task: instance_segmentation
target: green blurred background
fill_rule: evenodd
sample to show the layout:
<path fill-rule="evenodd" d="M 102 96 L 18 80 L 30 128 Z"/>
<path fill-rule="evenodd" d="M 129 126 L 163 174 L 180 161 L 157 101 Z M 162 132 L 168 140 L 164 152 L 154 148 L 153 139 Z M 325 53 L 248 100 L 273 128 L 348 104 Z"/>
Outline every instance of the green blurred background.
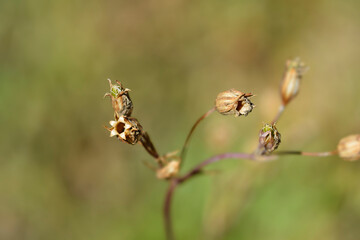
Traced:
<path fill-rule="evenodd" d="M 251 152 L 256 145 L 258 132 L 262 124 L 274 117 L 280 102 L 278 90 L 286 59 L 298 56 L 310 66 L 310 71 L 305 75 L 299 95 L 289 106 L 277 126 L 283 137 L 279 150 L 327 151 L 335 148 L 340 137 L 360 132 L 360 80 L 360 24 L 360 1 L 310 0 L 295 1 L 205 0 L 151 0 L 147 1 L 75 0 L 52 1 L 44 0 L 0 0 L 0 239 L 87 239 L 164 239 L 161 207 L 167 184 L 156 179 L 154 173 L 142 164 L 142 160 L 153 161 L 140 146 L 130 146 L 111 138 L 104 127 L 113 116 L 110 100 L 101 98 L 109 89 L 107 78 L 120 80 L 130 89 L 135 108 L 133 113 L 149 133 L 161 154 L 180 148 L 193 122 L 211 107 L 218 92 L 232 88 L 255 93 L 256 109 L 246 118 L 224 117 L 215 113 L 201 125 L 192 140 L 183 172 L 209 156 L 228 151 Z M 180 187 L 176 193 L 173 207 L 175 231 L 178 239 L 271 239 L 360 239 L 360 164 L 341 161 L 338 157 L 319 159 L 308 157 L 284 157 L 277 161 L 264 164 L 243 161 L 226 161 L 210 167 L 216 174 L 195 178 Z"/>

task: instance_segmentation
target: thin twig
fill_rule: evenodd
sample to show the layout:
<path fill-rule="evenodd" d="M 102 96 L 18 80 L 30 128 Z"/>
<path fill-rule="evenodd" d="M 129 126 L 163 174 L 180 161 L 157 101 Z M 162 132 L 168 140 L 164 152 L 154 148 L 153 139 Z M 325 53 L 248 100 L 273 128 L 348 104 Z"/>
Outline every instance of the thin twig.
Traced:
<path fill-rule="evenodd" d="M 180 164 L 184 162 L 187 148 L 188 145 L 191 137 L 194 131 L 201 121 L 205 119 L 207 117 L 212 113 L 215 111 L 215 107 L 213 107 L 198 119 L 193 126 L 188 134 L 188 135 L 185 141 L 180 154 L 181 161 Z"/>
<path fill-rule="evenodd" d="M 175 190 L 178 185 L 201 173 L 203 168 L 208 165 L 222 160 L 229 159 L 247 159 L 257 161 L 264 161 L 273 160 L 275 156 L 263 156 L 260 158 L 252 154 L 242 153 L 226 153 L 214 156 L 204 161 L 196 166 L 186 174 L 184 176 L 175 178 L 170 181 L 168 190 L 167 190 L 164 203 L 164 221 L 167 240 L 174 240 L 173 228 L 171 218 L 171 206 L 173 195 Z"/>
<path fill-rule="evenodd" d="M 226 153 L 217 155 L 207 159 L 202 162 L 196 166 L 191 170 L 183 176 L 172 179 L 170 183 L 165 197 L 164 206 L 164 220 L 167 240 L 174 240 L 173 228 L 171 218 L 171 207 L 173 195 L 175 190 L 178 185 L 183 183 L 193 177 L 201 173 L 204 167 L 211 164 L 222 160 L 229 159 L 245 159 L 260 162 L 270 161 L 275 159 L 279 156 L 286 155 L 298 155 L 309 156 L 324 157 L 338 154 L 336 150 L 329 152 L 313 152 L 291 151 L 279 151 L 275 154 L 269 155 L 263 155 L 261 156 L 254 153 L 250 154 L 246 153 Z"/>
<path fill-rule="evenodd" d="M 178 184 L 178 183 L 177 179 L 172 179 L 170 183 L 165 197 L 164 206 L 164 220 L 166 235 L 166 239 L 169 240 L 174 240 L 174 236 L 172 224 L 171 215 L 171 206 L 173 194 L 175 189 Z"/>
<path fill-rule="evenodd" d="M 179 177 L 178 179 L 179 183 L 183 183 L 184 182 L 190 178 L 200 173 L 201 173 L 203 167 L 204 167 L 212 163 L 217 162 L 224 159 L 244 159 L 255 160 L 255 155 L 251 154 L 243 153 L 226 153 L 218 155 L 217 155 L 210 158 L 206 160 L 199 164 L 182 177 Z"/>
<path fill-rule="evenodd" d="M 335 155 L 337 154 L 337 150 L 333 150 L 335 151 L 323 152 L 312 152 L 294 151 L 279 151 L 275 153 L 278 155 L 297 155 L 310 156 L 321 157 L 325 157 Z"/>

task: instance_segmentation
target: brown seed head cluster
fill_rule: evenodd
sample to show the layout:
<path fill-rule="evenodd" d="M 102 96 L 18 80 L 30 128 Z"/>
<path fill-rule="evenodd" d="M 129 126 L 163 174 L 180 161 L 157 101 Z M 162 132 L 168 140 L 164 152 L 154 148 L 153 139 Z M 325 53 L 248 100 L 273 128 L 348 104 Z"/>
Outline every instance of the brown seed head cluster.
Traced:
<path fill-rule="evenodd" d="M 156 174 L 159 179 L 170 179 L 176 175 L 179 170 L 180 162 L 175 153 L 170 153 L 164 156 L 159 156 L 149 136 L 146 131 L 145 132 L 137 119 L 131 116 L 133 108 L 133 105 L 129 95 L 130 89 L 124 88 L 120 82 L 116 81 L 118 83 L 113 85 L 109 78 L 110 92 L 104 95 L 111 97 L 112 106 L 114 110 L 114 118 L 116 119 L 109 122 L 112 127 L 106 127 L 110 132 L 110 137 L 114 136 L 123 142 L 133 145 L 140 143 L 150 155 L 156 159 L 158 166 L 156 170 Z"/>
<path fill-rule="evenodd" d="M 286 71 L 285 71 L 283 80 L 281 84 L 281 89 L 280 89 L 282 100 L 284 106 L 288 104 L 298 93 L 300 85 L 300 81 L 303 75 L 308 69 L 305 64 L 301 62 L 299 58 L 297 58 L 293 60 L 288 60 L 286 64 Z"/>
<path fill-rule="evenodd" d="M 122 141 L 133 145 L 137 143 L 139 140 L 142 134 L 142 127 L 136 118 L 129 117 L 123 116 L 121 116 L 117 118 L 116 117 L 115 121 L 110 121 L 110 123 L 111 127 L 107 129 L 110 131 L 110 137 L 116 136 L 118 139 Z"/>
<path fill-rule="evenodd" d="M 133 104 L 131 100 L 129 95 L 130 89 L 127 88 L 123 88 L 122 84 L 118 81 L 117 82 L 116 80 L 117 84 L 113 85 L 110 79 L 108 79 L 110 87 L 110 92 L 105 94 L 105 97 L 110 96 L 112 102 L 112 106 L 114 110 L 116 115 L 121 116 L 131 116 L 131 115 L 133 108 Z"/>
<path fill-rule="evenodd" d="M 253 109 L 255 107 L 249 98 L 253 96 L 251 93 L 245 93 L 238 91 L 234 89 L 232 89 L 219 93 L 216 99 L 215 105 L 216 109 L 220 114 L 227 115 L 241 116 L 242 115 L 247 116 Z"/>
<path fill-rule="evenodd" d="M 273 152 L 273 151 L 277 149 L 281 142 L 281 136 L 276 127 L 275 124 L 271 125 L 266 123 L 260 131 L 259 136 L 259 143 L 261 147 L 260 152 L 261 155 L 265 154 L 269 154 Z"/>
<path fill-rule="evenodd" d="M 356 135 L 351 135 L 341 139 L 337 147 L 337 150 L 340 157 L 347 161 L 352 161 L 359 160 L 360 158 L 360 134 L 354 134 Z"/>

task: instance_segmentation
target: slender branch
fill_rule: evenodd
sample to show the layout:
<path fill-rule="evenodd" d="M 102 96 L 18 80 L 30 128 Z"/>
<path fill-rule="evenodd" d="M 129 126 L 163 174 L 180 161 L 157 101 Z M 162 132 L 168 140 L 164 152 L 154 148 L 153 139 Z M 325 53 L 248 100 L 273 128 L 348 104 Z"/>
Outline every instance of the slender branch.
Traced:
<path fill-rule="evenodd" d="M 222 160 L 229 159 L 245 159 L 260 162 L 270 161 L 275 159 L 279 156 L 286 155 L 300 155 L 307 156 L 324 157 L 338 154 L 336 150 L 328 152 L 313 152 L 291 151 L 279 151 L 275 154 L 269 155 L 264 155 L 260 156 L 255 153 L 250 154 L 246 153 L 225 153 L 214 156 L 205 160 L 196 166 L 191 170 L 183 176 L 172 179 L 170 183 L 165 197 L 164 206 L 164 220 L 167 240 L 175 240 L 173 232 L 171 217 L 171 207 L 173 195 L 175 190 L 178 185 L 183 183 L 193 177 L 199 175 L 204 167 L 211 164 Z"/>
<path fill-rule="evenodd" d="M 333 150 L 335 151 L 323 152 L 312 152 L 294 151 L 279 151 L 275 153 L 278 155 L 297 155 L 310 156 L 321 157 L 325 157 L 335 155 L 338 153 L 337 150 Z"/>
<path fill-rule="evenodd" d="M 215 111 L 215 107 L 213 107 L 198 119 L 192 127 L 185 141 L 181 151 L 180 156 L 181 161 L 180 164 L 184 162 L 187 148 L 191 137 L 194 131 L 201 121 L 208 117 L 211 114 Z"/>
<path fill-rule="evenodd" d="M 171 214 L 171 206 L 173 194 L 177 185 L 178 185 L 178 181 L 177 179 L 173 179 L 170 183 L 165 197 L 163 213 L 164 213 L 164 220 L 166 235 L 166 239 L 169 240 L 174 240 L 174 234 L 172 225 Z"/>
<path fill-rule="evenodd" d="M 285 109 L 285 105 L 282 104 L 279 108 L 278 112 L 276 116 L 272 122 L 272 124 L 276 123 L 278 121 Z"/>
<path fill-rule="evenodd" d="M 204 167 L 212 163 L 218 162 L 218 161 L 226 159 L 243 159 L 256 160 L 255 155 L 251 154 L 243 153 L 225 153 L 223 154 L 217 155 L 205 160 L 206 161 L 204 161 L 196 166 L 186 174 L 183 176 L 178 178 L 179 183 L 182 183 L 192 177 L 200 173 L 201 173 L 203 167 Z"/>
<path fill-rule="evenodd" d="M 178 185 L 201 173 L 203 168 L 208 165 L 217 162 L 221 160 L 230 159 L 245 159 L 257 161 L 266 161 L 273 160 L 277 156 L 257 156 L 253 154 L 241 153 L 223 153 L 225 154 L 220 154 L 207 159 L 201 163 L 196 166 L 186 174 L 184 176 L 175 178 L 171 180 L 170 184 L 165 196 L 164 207 L 164 220 L 166 235 L 167 240 L 174 240 L 173 228 L 171 218 L 171 207 L 173 195 L 175 190 Z"/>

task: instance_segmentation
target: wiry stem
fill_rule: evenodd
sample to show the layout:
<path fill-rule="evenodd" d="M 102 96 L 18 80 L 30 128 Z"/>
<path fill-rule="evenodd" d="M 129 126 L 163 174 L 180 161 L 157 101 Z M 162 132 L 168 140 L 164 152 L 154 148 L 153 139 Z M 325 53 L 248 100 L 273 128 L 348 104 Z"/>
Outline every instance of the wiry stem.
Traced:
<path fill-rule="evenodd" d="M 325 157 L 335 155 L 338 153 L 337 150 L 333 150 L 335 151 L 323 152 L 312 152 L 294 151 L 279 151 L 275 154 L 280 155 L 297 155 L 310 156 L 321 157 Z"/>
<path fill-rule="evenodd" d="M 217 155 L 205 160 L 196 166 L 191 170 L 183 176 L 172 179 L 170 183 L 165 197 L 164 208 L 164 218 L 166 233 L 167 240 L 175 240 L 173 232 L 171 217 L 171 206 L 173 195 L 175 190 L 178 185 L 183 183 L 193 177 L 201 173 L 203 168 L 206 166 L 219 161 L 227 159 L 246 159 L 259 162 L 270 161 L 275 159 L 280 156 L 285 155 L 300 155 L 307 156 L 324 157 L 338 154 L 336 150 L 328 152 L 313 152 L 291 151 L 279 151 L 275 154 L 269 155 L 264 155 L 260 156 L 255 153 L 251 154 L 243 153 L 226 153 Z"/>
<path fill-rule="evenodd" d="M 205 119 L 207 117 L 212 113 L 215 111 L 215 107 L 213 107 L 198 119 L 193 126 L 188 134 L 188 135 L 185 141 L 180 154 L 181 163 L 183 163 L 185 159 L 186 151 L 191 137 L 194 131 L 201 121 Z"/>
<path fill-rule="evenodd" d="M 172 226 L 171 213 L 171 206 L 173 194 L 175 189 L 178 184 L 178 182 L 176 179 L 172 179 L 170 183 L 165 197 L 164 206 L 164 222 L 165 226 L 166 238 L 168 240 L 174 240 L 174 235 Z"/>
<path fill-rule="evenodd" d="M 240 153 L 226 153 L 214 156 L 204 161 L 196 166 L 186 174 L 184 176 L 175 178 L 170 181 L 168 190 L 165 197 L 164 206 L 164 221 L 166 233 L 167 240 L 174 240 L 174 236 L 173 231 L 171 217 L 171 206 L 173 194 L 177 186 L 182 183 L 197 175 L 201 173 L 203 168 L 208 165 L 217 162 L 221 160 L 230 159 L 247 159 L 257 161 L 266 161 L 273 160 L 277 156 L 263 156 L 260 158 L 254 154 Z"/>

